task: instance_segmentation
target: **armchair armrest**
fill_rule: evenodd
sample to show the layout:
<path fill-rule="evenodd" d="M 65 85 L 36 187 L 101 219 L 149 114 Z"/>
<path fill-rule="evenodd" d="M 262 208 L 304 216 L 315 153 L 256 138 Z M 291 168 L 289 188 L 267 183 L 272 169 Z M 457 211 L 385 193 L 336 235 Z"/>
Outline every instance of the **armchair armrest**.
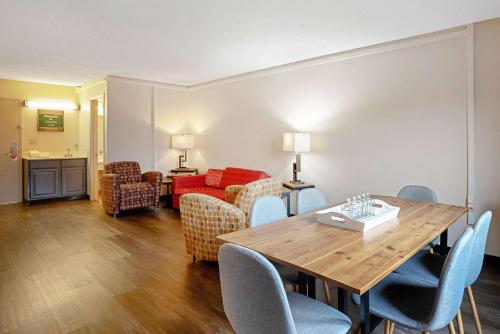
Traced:
<path fill-rule="evenodd" d="M 225 201 L 231 204 L 233 204 L 238 194 L 244 186 L 245 185 L 232 185 L 225 188 Z"/>
<path fill-rule="evenodd" d="M 102 199 L 102 204 L 104 208 L 106 213 L 115 215 L 119 213 L 120 193 L 120 177 L 116 174 L 106 174 L 100 177 L 100 187 Z"/>
<path fill-rule="evenodd" d="M 172 192 L 175 192 L 175 189 L 182 188 L 192 188 L 201 187 L 205 186 L 205 180 L 206 174 L 202 174 L 204 175 L 182 176 L 172 177 Z"/>
<path fill-rule="evenodd" d="M 161 193 L 162 181 L 163 177 L 161 172 L 155 171 L 150 171 L 142 174 L 142 178 L 143 182 L 146 182 L 152 185 L 154 190 L 154 207 L 158 208 L 159 206 L 160 199 Z"/>

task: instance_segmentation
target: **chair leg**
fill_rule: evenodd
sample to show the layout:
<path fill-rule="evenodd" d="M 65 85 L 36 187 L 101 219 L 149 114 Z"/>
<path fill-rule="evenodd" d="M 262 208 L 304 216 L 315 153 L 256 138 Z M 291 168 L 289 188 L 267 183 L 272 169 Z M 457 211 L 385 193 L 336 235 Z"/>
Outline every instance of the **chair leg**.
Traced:
<path fill-rule="evenodd" d="M 449 323 L 449 330 L 450 334 L 456 334 L 454 325 L 453 320 Z"/>
<path fill-rule="evenodd" d="M 391 322 L 389 320 L 385 320 L 384 334 L 390 334 L 390 332 Z"/>
<path fill-rule="evenodd" d="M 113 218 L 116 219 L 116 214 L 117 213 L 113 214 Z"/>
<path fill-rule="evenodd" d="M 390 321 L 392 322 L 390 324 L 390 329 L 389 334 L 393 334 L 395 326 L 395 322 Z"/>
<path fill-rule="evenodd" d="M 468 286 L 467 289 L 468 296 L 471 306 L 475 323 L 477 330 L 479 334 L 482 334 L 482 331 L 478 313 L 474 298 L 471 286 Z"/>
<path fill-rule="evenodd" d="M 331 297 L 328 284 L 327 281 L 324 280 L 322 281 L 325 295 L 326 301 L 329 306 L 333 306 L 332 303 Z"/>
<path fill-rule="evenodd" d="M 464 334 L 464 330 L 462 318 L 461 312 L 460 308 L 457 313 L 456 319 L 457 319 L 458 330 L 459 334 Z"/>

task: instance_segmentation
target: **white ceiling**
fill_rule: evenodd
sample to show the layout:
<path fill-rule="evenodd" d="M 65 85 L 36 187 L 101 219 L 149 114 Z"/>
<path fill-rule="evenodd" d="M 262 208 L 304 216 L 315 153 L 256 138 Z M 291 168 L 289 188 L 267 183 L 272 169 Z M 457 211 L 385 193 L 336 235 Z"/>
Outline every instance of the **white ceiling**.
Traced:
<path fill-rule="evenodd" d="M 500 1 L 495 0 L 288 0 L 80 0 L 0 0 L 0 78 L 79 85 L 111 75 L 186 85 L 190 85 L 324 55 L 445 29 L 500 16 Z"/>

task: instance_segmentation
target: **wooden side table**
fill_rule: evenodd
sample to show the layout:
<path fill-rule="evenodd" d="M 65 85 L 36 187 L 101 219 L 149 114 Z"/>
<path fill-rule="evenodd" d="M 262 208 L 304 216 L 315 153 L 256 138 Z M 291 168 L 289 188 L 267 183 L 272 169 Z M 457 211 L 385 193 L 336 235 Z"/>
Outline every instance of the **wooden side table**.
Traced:
<path fill-rule="evenodd" d="M 286 190 L 282 192 L 282 198 L 286 197 L 287 205 L 287 212 L 288 216 L 293 216 L 290 209 L 291 205 L 291 194 L 295 191 L 300 191 L 304 189 L 312 188 L 316 188 L 314 184 L 303 182 L 305 183 L 294 183 L 290 181 L 284 181 L 282 186 L 290 191 L 286 191 Z"/>
<path fill-rule="evenodd" d="M 162 179 L 162 184 L 166 186 L 167 190 L 166 197 L 166 203 L 164 207 L 165 208 L 170 208 L 172 205 L 172 178 L 168 175 Z"/>
<path fill-rule="evenodd" d="M 198 175 L 198 169 L 196 168 L 176 168 L 171 170 L 170 169 L 170 174 L 179 175 Z"/>

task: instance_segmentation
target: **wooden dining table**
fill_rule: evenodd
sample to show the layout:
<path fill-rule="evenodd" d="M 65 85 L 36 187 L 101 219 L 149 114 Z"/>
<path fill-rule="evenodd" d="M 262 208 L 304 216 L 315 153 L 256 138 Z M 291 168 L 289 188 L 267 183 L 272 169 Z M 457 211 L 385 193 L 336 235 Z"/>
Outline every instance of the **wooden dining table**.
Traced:
<path fill-rule="evenodd" d="M 370 289 L 436 238 L 440 236 L 440 245 L 437 250 L 442 254 L 446 254 L 447 250 L 448 228 L 467 212 L 468 208 L 460 206 L 403 199 L 389 196 L 372 196 L 400 209 L 397 217 L 377 227 L 365 232 L 354 231 L 319 223 L 316 219 L 314 213 L 309 213 L 292 217 L 279 221 L 218 236 L 219 240 L 243 246 L 258 252 L 270 260 L 295 269 L 299 272 L 299 292 L 315 299 L 315 278 L 325 280 L 338 288 L 338 309 L 348 315 L 348 301 L 349 293 L 360 294 L 360 324 L 362 333 L 370 333 L 382 319 L 370 314 Z"/>

